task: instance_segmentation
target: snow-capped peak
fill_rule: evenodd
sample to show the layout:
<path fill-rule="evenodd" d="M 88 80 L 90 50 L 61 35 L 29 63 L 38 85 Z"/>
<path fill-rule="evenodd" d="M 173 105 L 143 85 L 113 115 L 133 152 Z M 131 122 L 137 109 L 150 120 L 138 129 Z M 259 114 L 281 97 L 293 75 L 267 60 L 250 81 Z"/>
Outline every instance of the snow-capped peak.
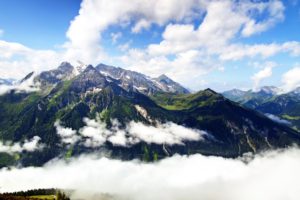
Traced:
<path fill-rule="evenodd" d="M 84 63 L 83 62 L 78 60 L 77 63 L 80 64 L 76 67 L 75 67 L 74 71 L 75 75 L 79 75 L 81 73 L 86 69 L 88 65 Z"/>
<path fill-rule="evenodd" d="M 300 94 L 300 87 L 297 87 L 297 88 L 291 91 L 291 93 L 298 94 L 296 95 Z"/>
<path fill-rule="evenodd" d="M 263 88 L 262 86 L 258 92 L 263 92 L 267 94 L 270 94 L 275 95 L 281 92 L 282 91 L 278 88 L 274 86 L 264 86 Z"/>

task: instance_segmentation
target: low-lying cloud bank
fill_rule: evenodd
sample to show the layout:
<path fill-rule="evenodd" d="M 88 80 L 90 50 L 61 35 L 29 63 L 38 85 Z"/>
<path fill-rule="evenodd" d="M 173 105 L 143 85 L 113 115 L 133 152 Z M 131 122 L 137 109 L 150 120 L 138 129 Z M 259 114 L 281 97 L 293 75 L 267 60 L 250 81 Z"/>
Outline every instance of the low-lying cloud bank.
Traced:
<path fill-rule="evenodd" d="M 152 200 L 156 199 L 173 200 L 197 200 L 201 199 L 222 200 L 280 200 L 284 199 L 297 200 L 300 198 L 299 182 L 300 178 L 300 149 L 292 148 L 281 152 L 275 151 L 256 156 L 246 164 L 242 159 L 227 159 L 220 157 L 196 155 L 189 156 L 175 156 L 160 161 L 156 163 L 142 163 L 138 161 L 128 161 L 112 160 L 105 158 L 97 158 L 95 155 L 91 156 L 84 156 L 74 159 L 69 162 L 61 161 L 57 161 L 50 163 L 43 167 L 29 167 L 21 169 L 15 169 L 9 170 L 3 168 L 0 172 L 0 192 L 22 190 L 37 188 L 50 188 L 55 187 L 75 190 L 71 196 L 75 199 L 103 199 L 103 195 L 108 199 L 113 195 L 113 199 Z"/>
<path fill-rule="evenodd" d="M 107 141 L 111 142 L 113 145 L 120 146 L 130 146 L 134 144 L 138 143 L 142 141 L 148 143 L 162 144 L 173 145 L 175 144 L 184 145 L 184 141 L 198 141 L 203 139 L 203 136 L 209 134 L 204 131 L 189 128 L 182 126 L 176 124 L 171 122 L 163 123 L 159 123 L 155 126 L 146 125 L 140 122 L 136 122 L 132 121 L 127 124 L 125 128 L 121 128 L 120 123 L 116 120 L 112 120 L 112 127 L 108 128 L 107 127 L 106 123 L 102 122 L 101 120 L 84 118 L 83 120 L 86 125 L 78 131 L 62 126 L 58 120 L 55 124 L 58 134 L 61 138 L 63 143 L 68 144 L 73 144 L 77 142 L 80 142 L 87 147 L 98 147 L 102 145 Z"/>
<path fill-rule="evenodd" d="M 287 125 L 291 125 L 291 122 L 287 120 L 283 119 L 282 119 L 279 117 L 275 115 L 271 114 L 267 114 L 269 113 L 265 114 L 268 118 L 278 123 Z"/>
<path fill-rule="evenodd" d="M 38 85 L 34 83 L 33 78 L 34 80 L 34 73 L 31 77 L 26 80 L 25 80 L 22 82 L 17 82 L 11 85 L 0 85 L 0 95 L 2 95 L 12 90 L 14 90 L 18 92 L 32 92 L 40 90 Z"/>
<path fill-rule="evenodd" d="M 32 152 L 34 151 L 41 150 L 44 146 L 44 145 L 39 143 L 39 142 L 41 139 L 40 137 L 36 136 L 35 136 L 29 140 L 25 140 L 24 143 L 20 143 L 4 142 L 0 141 L 0 152 L 4 152 L 9 154 L 18 153 L 24 151 Z"/>

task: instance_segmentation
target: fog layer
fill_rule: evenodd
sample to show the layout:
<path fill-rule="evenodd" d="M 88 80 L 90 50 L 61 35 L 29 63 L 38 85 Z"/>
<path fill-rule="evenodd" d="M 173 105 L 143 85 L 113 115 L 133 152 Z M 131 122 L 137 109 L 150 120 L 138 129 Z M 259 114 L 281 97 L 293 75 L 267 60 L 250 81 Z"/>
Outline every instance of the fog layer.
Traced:
<path fill-rule="evenodd" d="M 100 158 L 95 155 L 87 155 L 75 158 L 68 162 L 60 160 L 53 161 L 42 167 L 30 167 L 19 169 L 4 169 L 0 171 L 0 188 L 1 192 L 23 190 L 35 188 L 49 188 L 53 187 L 76 190 L 72 195 L 73 198 L 93 199 L 101 199 L 105 193 L 108 198 L 110 194 L 114 199 L 153 200 L 161 199 L 168 200 L 197 200 L 201 199 L 218 200 L 297 200 L 300 198 L 299 179 L 300 181 L 300 150 L 296 148 L 292 148 L 281 152 L 277 151 L 268 152 L 264 154 L 255 156 L 247 163 L 241 160 L 246 160 L 247 156 L 239 159 L 227 159 L 220 157 L 208 157 L 200 155 L 184 156 L 174 156 L 155 163 L 143 163 L 139 161 L 127 161 L 113 160 L 105 158 Z"/>

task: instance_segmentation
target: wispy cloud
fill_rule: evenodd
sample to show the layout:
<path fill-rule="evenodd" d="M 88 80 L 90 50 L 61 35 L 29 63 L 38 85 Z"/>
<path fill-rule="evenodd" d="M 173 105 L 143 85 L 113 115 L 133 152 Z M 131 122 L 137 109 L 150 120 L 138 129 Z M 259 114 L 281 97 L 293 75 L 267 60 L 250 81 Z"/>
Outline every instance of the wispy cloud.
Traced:
<path fill-rule="evenodd" d="M 300 72 L 300 65 L 296 65 L 296 66 L 288 71 L 284 74 L 283 73 L 282 80 L 283 84 L 282 88 L 286 91 L 290 91 L 297 88 L 298 87 L 300 87 L 300 80 L 299 76 Z"/>
<path fill-rule="evenodd" d="M 281 117 L 276 116 L 272 114 L 267 114 L 269 113 L 265 114 L 266 116 L 274 121 L 282 124 L 291 125 L 291 122 L 280 118 Z"/>
<path fill-rule="evenodd" d="M 72 128 L 63 127 L 60 123 L 59 121 L 56 121 L 54 125 L 56 128 L 57 133 L 60 137 L 63 143 L 66 144 L 74 144 L 81 139 L 79 135 L 78 136 L 76 130 L 70 129 Z"/>
<path fill-rule="evenodd" d="M 252 79 L 254 83 L 253 84 L 253 90 L 256 91 L 259 89 L 261 81 L 263 81 L 263 80 L 272 76 L 272 71 L 273 69 L 277 64 L 273 62 L 267 62 L 265 63 L 264 64 L 264 68 L 253 75 L 251 78 Z"/>
<path fill-rule="evenodd" d="M 44 145 L 39 143 L 41 137 L 35 136 L 29 140 L 26 140 L 22 143 L 15 143 L 8 141 L 4 142 L 0 141 L 0 152 L 2 152 L 6 153 L 11 154 L 24 151 L 28 151 L 31 152 L 43 149 Z"/>
<path fill-rule="evenodd" d="M 34 82 L 34 74 L 32 74 L 31 77 L 26 80 L 25 80 L 22 82 L 17 82 L 12 85 L 0 85 L 0 95 L 4 94 L 12 90 L 15 90 L 17 92 L 31 92 L 38 91 L 39 89 L 39 85 L 35 83 Z"/>
<path fill-rule="evenodd" d="M 116 44 L 118 40 L 122 37 L 122 33 L 120 32 L 116 32 L 118 33 L 111 33 L 111 37 L 113 45 L 114 44 Z"/>
<path fill-rule="evenodd" d="M 154 126 L 147 125 L 140 122 L 136 122 L 132 121 L 126 124 L 126 126 L 122 128 L 120 124 L 117 120 L 111 120 L 112 124 L 111 128 L 107 128 L 107 124 L 98 119 L 99 120 L 85 118 L 84 121 L 86 125 L 78 131 L 78 132 L 69 128 L 61 126 L 59 122 L 55 123 L 58 135 L 61 137 L 63 143 L 68 144 L 73 144 L 79 142 L 88 147 L 97 147 L 101 146 L 108 141 L 117 146 L 130 146 L 140 142 L 159 144 L 174 145 L 174 144 L 183 145 L 185 141 L 194 141 L 203 140 L 203 136 L 209 134 L 204 131 L 189 128 L 182 126 L 176 124 L 171 122 L 163 123 L 158 123 Z"/>

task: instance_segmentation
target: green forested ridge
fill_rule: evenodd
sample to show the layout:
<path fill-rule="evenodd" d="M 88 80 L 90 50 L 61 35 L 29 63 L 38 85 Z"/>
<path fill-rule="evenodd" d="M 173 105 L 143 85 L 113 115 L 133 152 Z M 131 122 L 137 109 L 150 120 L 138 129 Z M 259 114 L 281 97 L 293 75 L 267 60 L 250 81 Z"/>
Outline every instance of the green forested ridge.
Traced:
<path fill-rule="evenodd" d="M 280 118 L 285 119 L 291 122 L 291 126 L 296 130 L 300 130 L 300 97 L 299 88 L 294 90 L 287 93 L 280 93 L 272 92 L 272 88 L 275 91 L 279 89 L 275 87 L 262 87 L 271 89 L 270 91 L 266 91 L 262 90 L 257 92 L 250 91 L 246 91 L 234 90 L 224 92 L 223 95 L 228 98 L 243 105 L 244 106 L 258 111 L 266 114 L 270 114 L 278 116 Z"/>

